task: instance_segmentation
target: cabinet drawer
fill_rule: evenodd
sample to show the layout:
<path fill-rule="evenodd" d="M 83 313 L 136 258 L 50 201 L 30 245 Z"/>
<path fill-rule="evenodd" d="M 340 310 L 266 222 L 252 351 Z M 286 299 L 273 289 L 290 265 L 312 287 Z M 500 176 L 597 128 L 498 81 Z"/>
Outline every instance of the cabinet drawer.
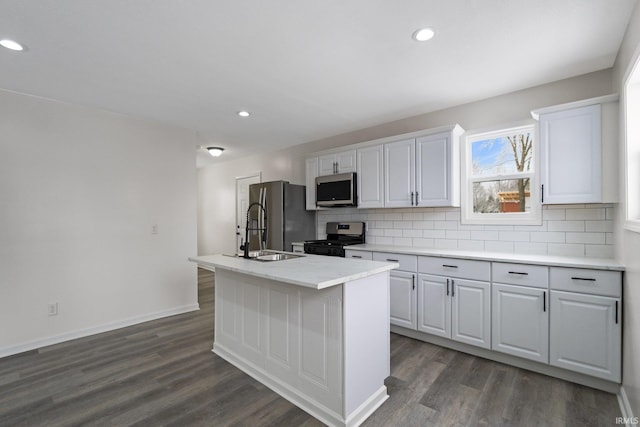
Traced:
<path fill-rule="evenodd" d="M 598 270 L 574 268 L 551 267 L 550 272 L 550 285 L 551 289 L 582 293 L 615 297 L 621 297 L 621 272 L 615 271 Z"/>
<path fill-rule="evenodd" d="M 490 281 L 490 262 L 452 258 L 434 257 L 420 256 L 418 262 L 418 269 L 420 273 L 432 274 L 450 277 L 484 281 Z"/>
<path fill-rule="evenodd" d="M 373 252 L 373 260 L 378 261 L 398 262 L 400 266 L 398 270 L 413 272 L 417 272 L 417 256 L 413 255 L 402 254 L 398 254 L 382 252 Z"/>
<path fill-rule="evenodd" d="M 371 260 L 373 259 L 373 255 L 372 252 L 368 251 L 350 250 L 345 250 L 345 257 L 348 258 L 358 259 Z"/>
<path fill-rule="evenodd" d="M 548 267 L 544 266 L 493 262 L 492 265 L 492 281 L 495 283 L 500 283 L 543 288 L 548 288 Z"/>

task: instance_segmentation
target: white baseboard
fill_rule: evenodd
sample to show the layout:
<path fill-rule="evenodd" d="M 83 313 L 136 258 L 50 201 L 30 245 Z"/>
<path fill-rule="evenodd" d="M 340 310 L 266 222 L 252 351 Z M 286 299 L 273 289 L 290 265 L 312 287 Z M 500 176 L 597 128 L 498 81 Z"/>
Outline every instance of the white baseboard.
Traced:
<path fill-rule="evenodd" d="M 622 385 L 618 394 L 617 395 L 618 401 L 623 419 L 627 427 L 634 427 L 638 425 L 638 418 L 634 416 L 625 389 Z"/>
<path fill-rule="evenodd" d="M 9 356 L 44 347 L 75 339 L 110 331 L 162 318 L 199 310 L 199 304 L 195 304 L 187 305 L 159 311 L 112 322 L 89 328 L 73 331 L 58 335 L 35 340 L 8 347 L 0 347 L 0 358 Z"/>

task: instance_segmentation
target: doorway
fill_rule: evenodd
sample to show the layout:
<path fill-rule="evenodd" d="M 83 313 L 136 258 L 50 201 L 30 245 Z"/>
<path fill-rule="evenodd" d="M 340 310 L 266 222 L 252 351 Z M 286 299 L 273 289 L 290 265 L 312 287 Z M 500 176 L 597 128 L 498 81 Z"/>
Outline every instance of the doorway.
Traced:
<path fill-rule="evenodd" d="M 259 172 L 255 174 L 236 178 L 236 248 L 239 252 L 240 247 L 244 241 L 246 222 L 246 212 L 250 202 L 249 197 L 249 185 L 261 182 L 261 173 Z"/>

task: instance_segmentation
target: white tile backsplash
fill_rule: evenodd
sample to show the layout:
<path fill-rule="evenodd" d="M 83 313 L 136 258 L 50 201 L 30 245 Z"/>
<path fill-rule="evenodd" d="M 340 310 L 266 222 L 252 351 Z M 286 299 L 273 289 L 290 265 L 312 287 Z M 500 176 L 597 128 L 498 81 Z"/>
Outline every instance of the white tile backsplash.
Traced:
<path fill-rule="evenodd" d="M 547 205 L 543 207 L 542 224 L 530 226 L 496 225 L 460 225 L 460 208 L 357 209 L 353 208 L 340 208 L 318 211 L 318 238 L 324 238 L 326 221 L 363 221 L 367 223 L 367 233 L 366 238 L 368 243 L 387 244 L 428 248 L 457 249 L 484 251 L 590 257 L 613 258 L 613 221 L 616 206 L 611 204 L 591 204 L 587 205 Z"/>

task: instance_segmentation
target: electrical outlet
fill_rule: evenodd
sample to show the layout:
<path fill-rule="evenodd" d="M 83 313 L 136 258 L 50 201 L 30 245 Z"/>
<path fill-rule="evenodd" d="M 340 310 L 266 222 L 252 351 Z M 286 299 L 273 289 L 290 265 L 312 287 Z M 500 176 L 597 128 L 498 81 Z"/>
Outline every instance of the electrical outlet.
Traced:
<path fill-rule="evenodd" d="M 152 228 L 151 233 L 154 234 L 158 234 L 158 224 L 152 224 Z"/>
<path fill-rule="evenodd" d="M 55 303 L 51 303 L 47 305 L 47 311 L 49 316 L 57 315 L 58 313 L 58 304 L 57 302 Z"/>

